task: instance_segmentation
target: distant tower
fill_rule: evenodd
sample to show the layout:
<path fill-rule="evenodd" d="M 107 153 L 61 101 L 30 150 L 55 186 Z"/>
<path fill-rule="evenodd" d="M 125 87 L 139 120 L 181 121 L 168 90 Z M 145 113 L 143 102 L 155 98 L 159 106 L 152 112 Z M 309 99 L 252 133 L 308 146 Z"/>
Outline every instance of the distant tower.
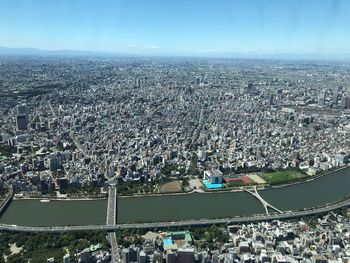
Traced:
<path fill-rule="evenodd" d="M 275 95 L 271 94 L 269 96 L 269 105 L 272 105 L 274 100 L 274 96 Z"/>
<path fill-rule="evenodd" d="M 318 103 L 320 106 L 324 106 L 325 105 L 326 95 L 326 91 L 322 91 L 318 99 Z"/>
<path fill-rule="evenodd" d="M 18 105 L 16 108 L 16 115 L 27 115 L 28 113 L 28 109 L 26 104 L 21 104 L 23 105 Z"/>
<path fill-rule="evenodd" d="M 350 108 L 350 96 L 346 96 L 344 94 L 341 100 L 341 108 L 345 109 Z"/>
<path fill-rule="evenodd" d="M 141 86 L 141 78 L 137 78 L 136 83 L 137 88 L 140 88 Z"/>
<path fill-rule="evenodd" d="M 339 94 L 337 93 L 335 93 L 332 98 L 332 104 L 333 106 L 337 106 L 338 104 Z"/>

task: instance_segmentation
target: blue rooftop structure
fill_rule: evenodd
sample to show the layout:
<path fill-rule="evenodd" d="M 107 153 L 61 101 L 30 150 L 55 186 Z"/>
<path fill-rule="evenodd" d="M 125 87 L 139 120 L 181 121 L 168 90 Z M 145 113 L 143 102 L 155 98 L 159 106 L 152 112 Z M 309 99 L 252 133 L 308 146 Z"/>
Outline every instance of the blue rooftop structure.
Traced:
<path fill-rule="evenodd" d="M 26 175 L 28 177 L 33 177 L 34 173 L 33 175 L 33 172 L 27 172 Z"/>
<path fill-rule="evenodd" d="M 172 245 L 172 240 L 169 236 L 169 238 L 164 238 L 163 241 L 164 245 Z"/>
<path fill-rule="evenodd" d="M 207 189 L 216 189 L 221 188 L 224 186 L 221 184 L 214 184 L 210 183 L 210 181 L 205 179 L 201 181 L 203 182 L 203 183 Z"/>

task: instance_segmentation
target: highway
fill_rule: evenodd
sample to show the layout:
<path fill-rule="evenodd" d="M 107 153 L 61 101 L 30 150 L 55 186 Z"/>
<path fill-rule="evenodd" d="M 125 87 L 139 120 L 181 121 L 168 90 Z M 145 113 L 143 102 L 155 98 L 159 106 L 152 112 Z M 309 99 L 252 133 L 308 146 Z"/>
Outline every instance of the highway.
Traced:
<path fill-rule="evenodd" d="M 337 209 L 350 206 L 350 199 L 348 199 L 343 201 L 323 207 L 311 209 L 303 211 L 289 211 L 277 214 L 259 215 L 255 215 L 243 217 L 216 219 L 206 219 L 192 220 L 168 222 L 133 223 L 127 224 L 105 225 L 70 226 L 42 227 L 35 227 L 0 224 L 0 230 L 14 231 L 19 232 L 57 232 L 78 231 L 101 230 L 105 230 L 112 231 L 120 229 L 142 228 L 145 229 L 173 227 L 209 225 L 214 224 L 221 224 L 242 223 L 262 221 L 277 220 L 295 218 L 328 212 Z"/>

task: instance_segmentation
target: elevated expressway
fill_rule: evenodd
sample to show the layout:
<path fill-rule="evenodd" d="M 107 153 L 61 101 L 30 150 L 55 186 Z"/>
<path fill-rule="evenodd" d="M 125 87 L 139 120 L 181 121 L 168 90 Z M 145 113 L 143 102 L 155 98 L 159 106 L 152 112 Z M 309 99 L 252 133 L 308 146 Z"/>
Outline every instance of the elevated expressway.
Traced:
<path fill-rule="evenodd" d="M 120 229 L 142 228 L 144 229 L 186 226 L 194 226 L 218 224 L 244 223 L 261 221 L 278 220 L 302 217 L 322 213 L 341 208 L 350 206 L 350 198 L 342 201 L 322 207 L 310 209 L 302 211 L 295 211 L 293 212 L 289 211 L 276 214 L 256 215 L 241 217 L 217 219 L 204 219 L 192 220 L 169 222 L 136 223 L 126 224 L 114 224 L 98 225 L 76 226 L 67 226 L 45 227 L 35 227 L 0 224 L 0 230 L 23 232 L 57 232 L 78 231 L 101 230 L 114 231 Z"/>

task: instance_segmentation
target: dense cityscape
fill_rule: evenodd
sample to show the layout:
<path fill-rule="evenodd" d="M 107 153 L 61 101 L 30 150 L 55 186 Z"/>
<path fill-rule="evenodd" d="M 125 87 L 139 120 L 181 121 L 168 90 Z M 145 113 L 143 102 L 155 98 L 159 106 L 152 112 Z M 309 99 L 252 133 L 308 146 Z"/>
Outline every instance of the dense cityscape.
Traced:
<path fill-rule="evenodd" d="M 200 58 L 106 58 L 59 57 L 2 57 L 0 61 L 0 189 L 2 197 L 0 222 L 7 224 L 6 217 L 16 204 L 30 200 L 47 205 L 72 200 L 108 200 L 106 226 L 117 225 L 125 208 L 117 196 L 128 197 L 159 196 L 191 194 L 230 193 L 245 191 L 260 200 L 268 215 L 293 212 L 267 202 L 262 190 L 316 181 L 331 176 L 334 171 L 347 171 L 350 153 L 350 90 L 349 63 L 276 60 L 210 59 Z M 301 262 L 350 262 L 349 234 L 349 211 L 345 208 L 337 211 L 303 218 L 222 225 L 194 226 L 190 227 L 117 230 L 113 232 L 98 232 L 96 236 L 80 234 L 84 245 L 72 243 L 76 237 L 61 234 L 25 237 L 16 233 L 11 243 L 6 231 L 0 235 L 4 262 L 65 262 Z M 38 239 L 53 239 L 44 246 Z M 29 245 L 34 240 L 42 250 Z M 13 231 L 21 229 L 11 224 Z M 19 212 L 12 212 L 16 218 Z"/>
<path fill-rule="evenodd" d="M 346 164 L 348 160 L 350 141 L 348 136 L 350 131 L 349 114 L 350 102 L 348 65 L 325 65 L 321 63 L 310 63 L 189 59 L 152 60 L 118 59 L 29 59 L 21 60 L 3 59 L 1 63 L 1 120 L 2 162 L 1 191 L 11 187 L 27 196 L 39 195 L 43 193 L 72 188 L 103 187 L 106 180 L 118 180 L 121 184 L 130 182 L 128 189 L 120 188 L 127 193 L 154 192 L 160 191 L 159 184 L 177 177 L 187 190 L 189 179 L 201 179 L 207 170 L 206 178 L 214 182 L 212 171 L 220 170 L 219 183 L 230 182 L 231 175 L 251 171 L 264 171 L 290 168 L 301 170 L 308 176 Z M 264 176 L 250 176 L 245 182 L 256 184 L 265 183 Z M 201 188 L 200 182 L 192 180 L 191 186 Z M 138 183 L 144 183 L 143 188 L 133 187 Z"/>
<path fill-rule="evenodd" d="M 202 0 L 198 1 L 176 0 L 45 0 L 0 0 L 0 263 L 340 263 L 350 263 L 350 0 Z"/>

